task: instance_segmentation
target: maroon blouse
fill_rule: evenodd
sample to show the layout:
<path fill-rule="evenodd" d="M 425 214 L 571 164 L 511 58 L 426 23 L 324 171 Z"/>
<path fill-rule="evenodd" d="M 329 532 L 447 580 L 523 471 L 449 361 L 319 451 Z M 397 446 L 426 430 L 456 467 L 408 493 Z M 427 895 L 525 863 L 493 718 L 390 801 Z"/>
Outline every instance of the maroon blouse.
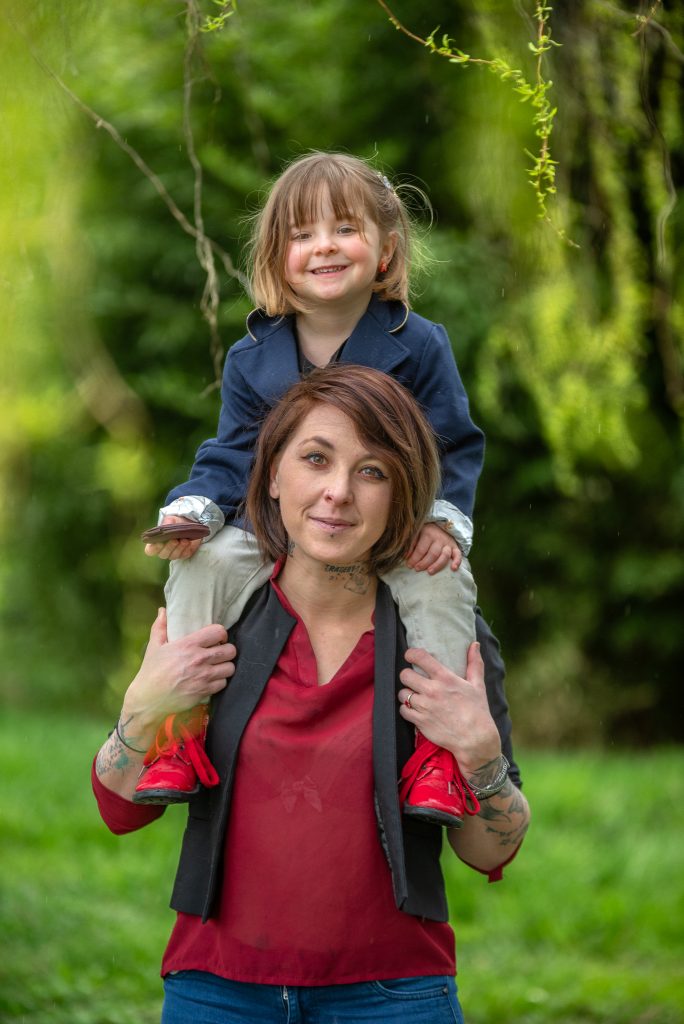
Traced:
<path fill-rule="evenodd" d="M 200 917 L 179 913 L 163 959 L 162 974 L 183 969 L 204 970 L 232 980 L 283 985 L 324 985 L 408 976 L 455 973 L 455 939 L 450 925 L 418 918 L 398 910 L 394 904 L 390 873 L 378 836 L 373 803 L 372 730 L 374 630 L 367 631 L 328 684 L 318 686 L 315 658 L 306 629 L 273 580 L 280 600 L 297 621 L 273 674 L 243 736 L 238 757 L 225 850 L 225 867 L 219 914 L 202 925 Z M 95 793 L 105 822 L 119 832 L 139 828 L 159 815 L 161 808 L 135 805 L 106 789 L 93 773 Z"/>

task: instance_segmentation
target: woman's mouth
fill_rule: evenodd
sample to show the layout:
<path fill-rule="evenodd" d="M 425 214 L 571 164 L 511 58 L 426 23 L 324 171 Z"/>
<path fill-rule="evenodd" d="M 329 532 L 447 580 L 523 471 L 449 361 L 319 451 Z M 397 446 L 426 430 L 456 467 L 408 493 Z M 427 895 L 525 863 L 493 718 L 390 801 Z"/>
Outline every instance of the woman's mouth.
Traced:
<path fill-rule="evenodd" d="M 312 516 L 311 519 L 314 524 L 324 531 L 332 535 L 338 534 L 350 528 L 353 524 L 349 521 L 324 517 L 318 517 Z"/>

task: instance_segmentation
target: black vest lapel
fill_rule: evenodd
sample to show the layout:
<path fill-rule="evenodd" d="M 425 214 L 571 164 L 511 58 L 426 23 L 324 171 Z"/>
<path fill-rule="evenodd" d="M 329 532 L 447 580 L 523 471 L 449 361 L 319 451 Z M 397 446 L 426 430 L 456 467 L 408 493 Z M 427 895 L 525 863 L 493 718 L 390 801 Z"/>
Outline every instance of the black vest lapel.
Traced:
<path fill-rule="evenodd" d="M 373 714 L 373 757 L 377 815 L 381 841 L 390 865 L 396 905 L 401 908 L 407 897 L 408 891 L 402 839 L 402 821 L 398 796 L 398 780 L 400 767 L 412 752 L 411 738 L 413 730 L 398 714 L 397 688 L 398 671 L 402 661 L 397 611 L 388 587 L 379 581 L 375 611 L 375 684 Z"/>
<path fill-rule="evenodd" d="M 245 728 L 262 694 L 296 621 L 284 609 L 272 587 L 268 583 L 256 596 L 231 637 L 237 647 L 236 671 L 226 688 L 214 699 L 207 739 L 207 751 L 224 785 L 231 781 L 239 743 Z"/>

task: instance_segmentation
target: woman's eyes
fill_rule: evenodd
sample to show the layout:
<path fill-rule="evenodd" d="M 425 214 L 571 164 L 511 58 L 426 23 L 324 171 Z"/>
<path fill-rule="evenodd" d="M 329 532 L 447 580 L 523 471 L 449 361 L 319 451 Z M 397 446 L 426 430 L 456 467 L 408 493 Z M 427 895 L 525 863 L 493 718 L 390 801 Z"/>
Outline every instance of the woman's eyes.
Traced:
<path fill-rule="evenodd" d="M 363 465 L 359 471 L 360 475 L 367 478 L 381 480 L 387 480 L 388 476 L 379 466 L 371 465 Z M 325 454 L 319 451 L 313 451 L 303 455 L 304 461 L 316 466 L 324 466 L 328 464 L 328 460 Z"/>
<path fill-rule="evenodd" d="M 388 479 L 387 475 L 383 472 L 381 468 L 376 466 L 365 466 L 361 471 L 362 475 L 369 476 L 380 480 L 384 480 Z"/>

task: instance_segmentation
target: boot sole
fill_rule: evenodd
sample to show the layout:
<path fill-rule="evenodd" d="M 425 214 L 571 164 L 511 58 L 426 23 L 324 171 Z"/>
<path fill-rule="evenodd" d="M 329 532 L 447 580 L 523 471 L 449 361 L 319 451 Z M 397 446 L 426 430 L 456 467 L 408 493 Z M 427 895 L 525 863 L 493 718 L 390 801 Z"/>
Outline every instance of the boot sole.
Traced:
<path fill-rule="evenodd" d="M 428 823 L 448 827 L 461 828 L 463 824 L 463 819 L 445 812 L 440 811 L 436 809 L 405 804 L 403 808 L 403 812 L 404 816 L 419 820 Z"/>
<path fill-rule="evenodd" d="M 168 805 L 188 802 L 195 794 L 199 792 L 199 784 L 192 791 L 184 792 L 176 790 L 152 789 L 134 793 L 132 800 L 134 804 L 145 804 Z"/>

